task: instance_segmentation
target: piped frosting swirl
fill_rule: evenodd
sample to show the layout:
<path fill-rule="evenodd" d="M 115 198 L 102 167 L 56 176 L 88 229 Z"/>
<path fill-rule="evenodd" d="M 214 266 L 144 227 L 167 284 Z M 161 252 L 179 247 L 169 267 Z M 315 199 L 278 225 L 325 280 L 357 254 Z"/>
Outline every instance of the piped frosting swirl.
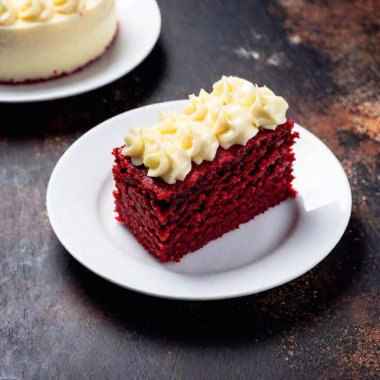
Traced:
<path fill-rule="evenodd" d="M 192 160 L 197 164 L 214 159 L 219 145 L 224 149 L 228 149 L 234 144 L 244 145 L 259 132 L 259 128 L 272 129 L 286 121 L 287 102 L 281 97 L 277 96 L 267 87 L 259 87 L 246 80 L 236 77 L 227 77 L 223 76 L 221 80 L 215 83 L 211 93 L 201 90 L 198 96 L 191 95 L 187 105 L 182 113 L 176 112 L 161 114 L 158 123 L 150 127 L 130 129 L 125 139 L 125 146 L 122 153 L 130 157 L 134 165 L 143 165 L 148 168 L 148 176 L 162 178 L 165 182 L 172 184 L 179 180 L 183 180 L 190 171 Z"/>
<path fill-rule="evenodd" d="M 45 22 L 50 20 L 58 13 L 64 15 L 79 13 L 83 12 L 86 7 L 87 0 L 8 0 L 0 0 L 0 26 L 9 26 L 14 24 L 19 20 L 26 22 Z"/>
<path fill-rule="evenodd" d="M 65 14 L 79 13 L 83 11 L 85 7 L 86 3 L 86 0 L 54 0 L 54 3 L 56 11 L 60 13 Z"/>
<path fill-rule="evenodd" d="M 17 18 L 17 9 L 15 5 L 9 0 L 0 0 L 0 26 L 5 25 L 3 26 L 11 25 L 16 22 Z"/>
<path fill-rule="evenodd" d="M 18 17 L 25 21 L 46 21 L 50 19 L 54 16 L 55 12 L 54 7 L 52 0 L 24 0 L 19 10 Z"/>

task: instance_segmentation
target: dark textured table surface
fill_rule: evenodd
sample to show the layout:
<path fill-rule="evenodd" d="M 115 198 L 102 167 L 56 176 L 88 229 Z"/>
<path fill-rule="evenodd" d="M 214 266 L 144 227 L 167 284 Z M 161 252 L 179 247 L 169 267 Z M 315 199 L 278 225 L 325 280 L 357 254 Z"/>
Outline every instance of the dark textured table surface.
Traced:
<path fill-rule="evenodd" d="M 192 1 L 160 0 L 163 19 L 162 33 L 157 46 L 145 62 L 127 76 L 99 90 L 80 96 L 47 103 L 0 106 L 0 379 L 96 378 L 101 379 L 228 379 L 237 378 L 288 379 L 372 379 L 380 377 L 380 253 L 379 249 L 380 215 L 379 189 L 380 145 L 380 3 L 376 0 L 333 0 L 221 1 L 204 0 Z M 323 262 L 304 276 L 284 286 L 259 294 L 234 300 L 211 302 L 184 302 L 164 300 L 141 295 L 119 288 L 97 277 L 72 259 L 56 239 L 46 215 L 45 196 L 47 182 L 56 162 L 73 141 L 99 122 L 124 111 L 147 104 L 184 97 L 202 87 L 208 88 L 223 74 L 238 75 L 268 86 L 286 98 L 291 106 L 289 115 L 321 138 L 339 157 L 349 177 L 353 194 L 353 212 L 348 228 L 339 244 Z"/>

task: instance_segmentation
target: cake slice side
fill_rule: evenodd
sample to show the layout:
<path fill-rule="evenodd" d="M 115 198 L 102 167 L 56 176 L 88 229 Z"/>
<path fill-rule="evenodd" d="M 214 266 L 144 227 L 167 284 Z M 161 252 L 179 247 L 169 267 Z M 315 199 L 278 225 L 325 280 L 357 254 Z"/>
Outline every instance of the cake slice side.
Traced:
<path fill-rule="evenodd" d="M 209 162 L 205 161 L 199 165 L 194 164 L 190 173 L 184 180 L 173 185 L 168 185 L 160 179 L 148 177 L 146 169 L 142 166 L 137 167 L 132 164 L 129 157 L 122 156 L 120 147 L 114 150 L 115 160 L 113 171 L 116 187 L 114 194 L 118 220 L 125 224 L 143 246 L 161 261 L 178 261 L 186 254 L 196 250 L 227 232 L 250 220 L 257 215 L 278 204 L 289 197 L 295 197 L 295 191 L 292 186 L 292 165 L 294 158 L 292 147 L 298 134 L 292 131 L 293 122 L 289 121 L 273 130 L 262 131 L 245 146 L 236 145 L 227 150 L 219 148 L 214 160 Z"/>

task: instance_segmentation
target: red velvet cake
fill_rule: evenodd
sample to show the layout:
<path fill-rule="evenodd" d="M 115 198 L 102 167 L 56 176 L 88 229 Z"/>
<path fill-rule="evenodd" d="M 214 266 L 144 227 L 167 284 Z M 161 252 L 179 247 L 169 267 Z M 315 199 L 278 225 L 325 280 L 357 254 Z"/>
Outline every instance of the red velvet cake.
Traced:
<path fill-rule="evenodd" d="M 0 0 L 0 83 L 11 84 L 21 84 L 41 82 L 71 74 L 89 65 L 101 56 L 112 43 L 117 31 L 116 6 L 115 0 Z"/>
<path fill-rule="evenodd" d="M 149 166 L 149 160 L 144 160 L 144 165 L 125 154 L 125 146 L 114 149 L 115 163 L 113 170 L 116 187 L 114 194 L 116 205 L 117 219 L 129 229 L 144 248 L 162 262 L 169 261 L 179 261 L 185 254 L 195 251 L 214 239 L 248 221 L 290 197 L 294 197 L 296 193 L 292 186 L 292 164 L 295 158 L 292 149 L 297 133 L 292 131 L 294 122 L 288 120 L 280 125 L 269 128 L 257 127 L 257 134 L 244 144 L 234 144 L 227 149 L 218 146 L 212 159 L 204 160 L 199 164 L 192 162 L 189 170 L 184 179 L 171 184 L 161 178 L 149 176 L 149 170 L 145 165 L 145 161 Z"/>

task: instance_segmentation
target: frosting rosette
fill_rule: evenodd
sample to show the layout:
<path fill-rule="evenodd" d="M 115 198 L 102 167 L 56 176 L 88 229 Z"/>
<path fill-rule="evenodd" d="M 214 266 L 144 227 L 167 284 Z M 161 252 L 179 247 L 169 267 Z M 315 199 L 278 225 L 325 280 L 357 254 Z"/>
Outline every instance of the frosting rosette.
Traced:
<path fill-rule="evenodd" d="M 19 14 L 19 18 L 25 21 L 45 21 L 49 20 L 54 16 L 55 12 L 54 6 L 53 4 L 53 0 L 23 0 L 23 1 L 20 7 Z"/>
<path fill-rule="evenodd" d="M 227 88 L 222 88 L 222 92 L 214 96 L 214 91 L 210 95 L 202 89 L 198 97 L 190 96 L 190 102 L 183 112 L 189 117 L 198 122 L 208 126 L 218 140 L 220 146 L 225 149 L 229 149 L 233 144 L 245 145 L 249 139 L 253 137 L 258 131 L 258 127 L 255 125 L 253 117 L 249 109 L 241 106 L 232 99 L 234 95 L 233 91 L 227 91 Z M 213 86 L 223 85 L 223 79 Z"/>
<path fill-rule="evenodd" d="M 157 125 L 157 129 L 164 141 L 168 141 L 181 147 L 187 154 L 191 160 L 198 164 L 205 160 L 210 161 L 214 159 L 219 144 L 215 136 L 207 126 L 201 123 L 193 121 L 184 115 L 177 112 L 166 114 L 162 114 L 160 117 L 162 121 Z"/>
<path fill-rule="evenodd" d="M 228 149 L 235 144 L 244 145 L 259 132 L 260 128 L 269 129 L 275 129 L 277 125 L 283 124 L 286 120 L 287 103 L 283 98 L 276 95 L 266 87 L 259 87 L 248 81 L 237 77 L 227 77 L 223 76 L 221 80 L 215 83 L 211 93 L 201 90 L 198 96 L 190 95 L 188 103 L 183 112 L 172 112 L 161 114 L 157 123 L 151 127 L 130 129 L 125 139 L 125 146 L 122 153 L 130 157 L 133 165 L 143 165 L 148 168 L 148 176 L 161 178 L 166 182 L 171 184 L 184 179 L 191 169 L 192 162 L 199 165 L 205 160 L 212 161 L 215 157 L 218 148 Z"/>
<path fill-rule="evenodd" d="M 191 169 L 191 161 L 186 151 L 176 144 L 176 143 L 168 141 L 164 141 L 149 147 L 148 148 L 144 157 L 143 163 L 148 169 L 148 176 L 155 177 L 161 177 L 166 183 L 173 184 L 178 180 L 183 181 Z"/>
<path fill-rule="evenodd" d="M 54 0 L 54 2 L 55 10 L 59 13 L 65 14 L 69 14 L 83 12 L 85 8 L 86 4 L 86 0 Z"/>
<path fill-rule="evenodd" d="M 148 169 L 148 176 L 156 177 L 160 177 L 166 182 L 171 184 L 179 180 L 183 180 L 191 169 L 191 160 L 199 165 L 204 159 L 210 161 L 214 159 L 217 150 L 219 146 L 218 141 L 213 133 L 207 126 L 195 122 L 181 114 L 175 112 L 161 115 L 161 121 L 153 127 L 141 128 L 131 128 L 124 140 L 125 146 L 122 153 L 127 156 L 130 156 L 133 164 L 138 165 L 144 164 Z"/>
<path fill-rule="evenodd" d="M 9 0 L 0 0 L 0 26 L 6 26 L 11 25 L 15 23 L 17 19 L 18 13 L 17 7 Z"/>
<path fill-rule="evenodd" d="M 0 0 L 0 26 L 6 26 L 11 25 L 17 22 L 17 20 L 22 20 L 28 22 L 43 22 L 48 21 L 53 18 L 56 13 L 67 15 L 71 14 L 80 13 L 84 11 L 86 7 L 87 0 Z"/>

